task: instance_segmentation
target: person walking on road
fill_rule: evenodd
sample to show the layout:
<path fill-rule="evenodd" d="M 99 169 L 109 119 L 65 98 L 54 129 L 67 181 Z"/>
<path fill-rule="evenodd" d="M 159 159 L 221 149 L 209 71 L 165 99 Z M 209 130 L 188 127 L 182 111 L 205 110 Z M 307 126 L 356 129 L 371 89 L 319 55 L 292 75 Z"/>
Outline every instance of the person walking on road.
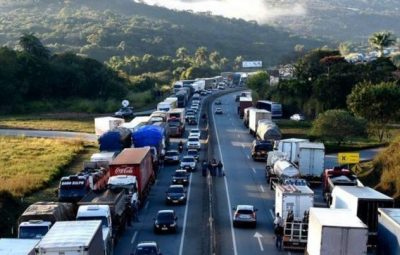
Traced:
<path fill-rule="evenodd" d="M 218 176 L 221 177 L 225 176 L 223 174 L 223 165 L 221 161 L 219 161 L 217 165 L 218 172 Z"/>

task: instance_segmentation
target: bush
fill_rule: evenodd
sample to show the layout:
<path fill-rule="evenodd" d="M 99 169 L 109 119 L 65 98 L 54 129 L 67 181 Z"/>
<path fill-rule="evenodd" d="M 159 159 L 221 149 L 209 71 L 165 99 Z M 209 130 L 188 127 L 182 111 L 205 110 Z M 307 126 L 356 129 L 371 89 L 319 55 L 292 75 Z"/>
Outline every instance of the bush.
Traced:
<path fill-rule="evenodd" d="M 0 236 L 3 237 L 8 236 L 8 237 L 12 236 L 11 230 L 11 226 L 13 227 L 14 231 L 17 229 L 15 224 L 16 224 L 18 217 L 22 212 L 22 206 L 21 204 L 10 192 L 2 190 L 1 192 L 0 190 Z"/>

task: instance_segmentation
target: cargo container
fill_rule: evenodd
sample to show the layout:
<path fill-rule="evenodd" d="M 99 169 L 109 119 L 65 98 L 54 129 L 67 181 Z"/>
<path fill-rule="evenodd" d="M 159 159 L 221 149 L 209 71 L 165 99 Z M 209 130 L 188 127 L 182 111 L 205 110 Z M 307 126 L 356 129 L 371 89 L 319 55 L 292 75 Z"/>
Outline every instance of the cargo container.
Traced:
<path fill-rule="evenodd" d="M 400 208 L 378 208 L 378 237 L 377 250 L 377 254 L 382 255 L 396 255 L 400 254 Z"/>
<path fill-rule="evenodd" d="M 37 244 L 40 241 L 36 239 L 22 239 L 4 238 L 0 238 L 0 254 L 3 255 L 35 255 L 35 251 L 34 249 Z"/>
<path fill-rule="evenodd" d="M 271 113 L 265 110 L 253 108 L 252 108 L 248 110 L 249 118 L 249 133 L 255 136 L 257 131 L 259 121 L 262 120 L 271 120 Z"/>
<path fill-rule="evenodd" d="M 306 254 L 311 255 L 363 255 L 367 254 L 367 250 L 368 228 L 362 221 L 349 210 L 345 209 L 310 208 L 307 246 L 307 250 Z"/>
<path fill-rule="evenodd" d="M 325 148 L 324 144 L 322 143 L 300 142 L 298 146 L 298 168 L 300 172 L 301 176 L 311 181 L 316 181 L 320 182 L 324 170 Z"/>
<path fill-rule="evenodd" d="M 150 147 L 144 147 L 142 148 L 132 148 L 124 149 L 114 160 L 110 165 L 110 176 L 123 175 L 131 175 L 136 177 L 137 181 L 137 186 L 138 198 L 142 203 L 148 194 L 151 185 L 154 181 L 155 175 L 152 163 L 152 160 L 150 151 Z"/>
<path fill-rule="evenodd" d="M 35 249 L 35 255 L 58 255 L 62 254 L 69 255 L 98 255 L 105 254 L 102 236 L 101 225 L 101 221 L 97 220 L 93 221 L 69 221 L 57 222 L 53 227 L 39 243 Z"/>
<path fill-rule="evenodd" d="M 238 113 L 240 118 L 242 119 L 244 115 L 244 109 L 253 106 L 252 98 L 250 97 L 240 97 L 239 100 Z"/>
<path fill-rule="evenodd" d="M 284 139 L 277 141 L 277 145 L 276 146 L 278 151 L 279 151 L 283 152 L 287 154 L 287 159 L 292 162 L 294 163 L 298 163 L 299 145 L 302 142 L 309 142 L 309 140 L 308 139 L 290 138 L 288 139 Z"/>
<path fill-rule="evenodd" d="M 137 116 L 129 122 L 124 123 L 120 126 L 128 129 L 132 132 L 133 132 L 137 129 L 144 125 L 148 124 L 150 122 L 151 116 Z"/>
<path fill-rule="evenodd" d="M 125 122 L 125 120 L 121 118 L 109 117 L 97 117 L 99 118 L 95 118 L 95 134 L 98 136 L 100 136 L 108 131 L 109 131 L 119 126 Z"/>
<path fill-rule="evenodd" d="M 347 186 L 335 186 L 332 192 L 332 201 L 331 208 L 342 209 L 348 209 L 363 222 L 368 226 L 369 235 L 368 240 L 368 244 L 374 246 L 377 242 L 378 214 L 378 208 L 393 208 L 394 202 L 393 198 L 387 196 L 369 187 Z"/>
<path fill-rule="evenodd" d="M 171 103 L 172 107 L 172 109 L 177 108 L 178 106 L 178 98 L 174 96 L 171 96 L 166 98 L 165 97 L 164 102 L 168 102 Z"/>
<path fill-rule="evenodd" d="M 249 107 L 244 109 L 243 122 L 244 125 L 247 129 L 249 126 L 249 111 L 252 109 L 257 109 L 254 107 Z"/>
<path fill-rule="evenodd" d="M 104 161 L 110 163 L 111 163 L 113 159 L 117 156 L 118 153 L 116 152 L 98 152 L 100 153 L 95 153 L 91 155 L 90 161 L 93 162 L 99 162 Z"/>

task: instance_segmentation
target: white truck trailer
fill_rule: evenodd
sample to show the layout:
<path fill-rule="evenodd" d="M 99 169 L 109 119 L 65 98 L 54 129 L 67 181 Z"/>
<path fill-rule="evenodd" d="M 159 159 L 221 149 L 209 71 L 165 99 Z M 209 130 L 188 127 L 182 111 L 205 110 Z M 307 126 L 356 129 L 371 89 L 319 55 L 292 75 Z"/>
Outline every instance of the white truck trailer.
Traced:
<path fill-rule="evenodd" d="M 400 254 L 400 208 L 378 208 L 378 239 L 377 248 L 378 254 L 392 255 L 396 255 Z"/>
<path fill-rule="evenodd" d="M 298 163 L 299 145 L 302 142 L 309 142 L 309 140 L 307 139 L 293 138 L 289 138 L 287 139 L 283 139 L 279 141 L 276 142 L 276 144 L 277 150 L 286 153 L 288 161 L 295 163 Z"/>
<path fill-rule="evenodd" d="M 118 127 L 126 121 L 122 118 L 108 117 L 97 117 L 99 118 L 95 118 L 95 134 L 98 136 L 100 136 L 108 131 Z"/>
<path fill-rule="evenodd" d="M 257 131 L 258 123 L 259 120 L 271 120 L 271 114 L 269 111 L 261 109 L 254 108 L 250 108 L 248 112 L 248 118 L 249 124 L 248 122 L 249 128 L 249 133 L 253 135 L 255 135 Z"/>
<path fill-rule="evenodd" d="M 368 228 L 362 221 L 349 210 L 345 209 L 312 208 L 311 208 L 309 218 L 308 238 L 307 243 L 307 250 L 306 254 L 311 255 L 318 255 L 322 254 L 327 255 L 363 255 L 367 254 L 367 250 Z"/>
<path fill-rule="evenodd" d="M 377 242 L 378 214 L 378 208 L 393 208 L 394 201 L 393 198 L 387 196 L 369 187 L 351 186 L 335 186 L 332 192 L 332 201 L 331 208 L 342 209 L 348 209 L 363 222 L 368 226 L 369 235 L 368 240 L 368 245 L 375 246 Z"/>
<path fill-rule="evenodd" d="M 58 255 L 62 254 L 69 255 L 100 255 L 104 254 L 104 248 L 101 227 L 101 220 L 93 220 L 89 221 L 63 221 L 57 222 L 37 245 L 35 249 L 35 255 Z"/>
<path fill-rule="evenodd" d="M 276 185 L 275 190 L 275 214 L 279 213 L 282 217 L 284 221 L 284 232 L 282 246 L 285 249 L 293 249 L 304 250 L 307 244 L 308 224 L 308 213 L 310 209 L 314 204 L 314 192 L 306 185 L 301 186 L 293 185 Z"/>
<path fill-rule="evenodd" d="M 300 142 L 298 146 L 298 168 L 302 177 L 310 181 L 321 182 L 321 175 L 323 174 L 324 168 L 325 151 L 325 147 L 323 143 Z"/>
<path fill-rule="evenodd" d="M 36 239 L 22 239 L 4 238 L 0 238 L 0 254 L 3 255 L 35 255 L 35 251 L 34 249 L 37 244 L 40 240 Z"/>

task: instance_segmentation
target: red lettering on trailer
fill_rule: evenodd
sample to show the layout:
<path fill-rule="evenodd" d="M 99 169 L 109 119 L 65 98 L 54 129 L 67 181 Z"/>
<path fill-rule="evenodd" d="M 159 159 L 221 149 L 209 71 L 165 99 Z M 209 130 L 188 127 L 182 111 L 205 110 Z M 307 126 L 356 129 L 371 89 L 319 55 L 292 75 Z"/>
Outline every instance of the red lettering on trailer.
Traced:
<path fill-rule="evenodd" d="M 114 171 L 115 175 L 132 175 L 134 172 L 134 167 L 116 167 Z"/>

